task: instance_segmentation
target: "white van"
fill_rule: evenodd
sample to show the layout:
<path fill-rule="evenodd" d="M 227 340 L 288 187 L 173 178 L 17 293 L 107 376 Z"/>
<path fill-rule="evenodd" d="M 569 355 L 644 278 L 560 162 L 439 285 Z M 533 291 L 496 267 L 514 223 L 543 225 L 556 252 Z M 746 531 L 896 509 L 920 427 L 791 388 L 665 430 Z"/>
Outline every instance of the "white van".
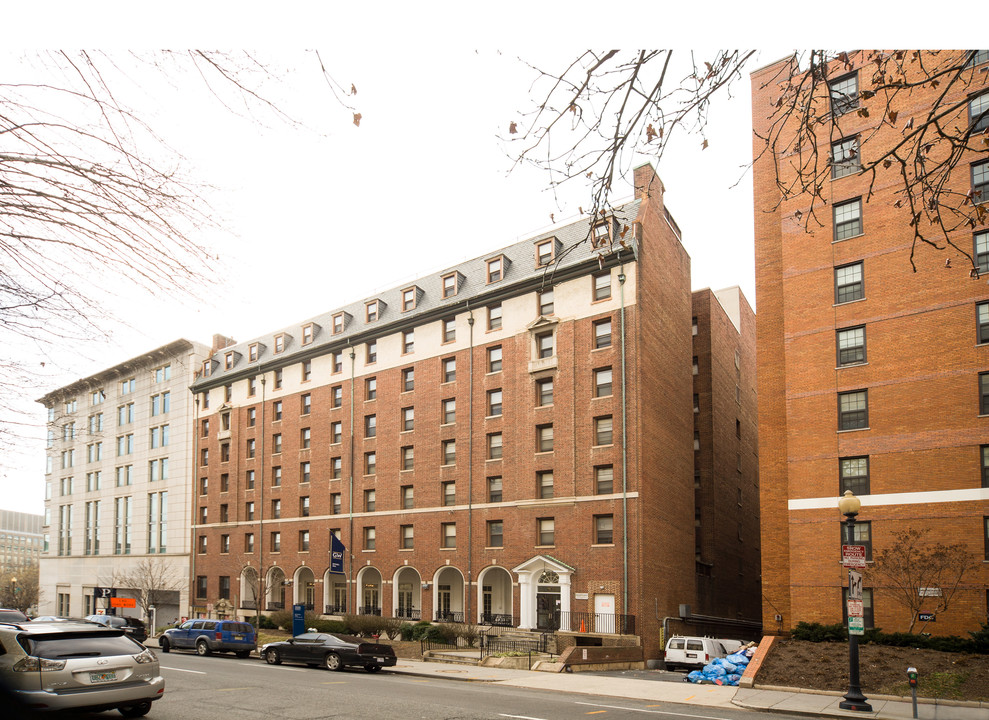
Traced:
<path fill-rule="evenodd" d="M 667 670 L 682 668 L 690 670 L 701 669 L 715 658 L 724 658 L 729 654 L 721 641 L 715 638 L 674 636 L 667 641 L 665 653 L 665 665 Z"/>

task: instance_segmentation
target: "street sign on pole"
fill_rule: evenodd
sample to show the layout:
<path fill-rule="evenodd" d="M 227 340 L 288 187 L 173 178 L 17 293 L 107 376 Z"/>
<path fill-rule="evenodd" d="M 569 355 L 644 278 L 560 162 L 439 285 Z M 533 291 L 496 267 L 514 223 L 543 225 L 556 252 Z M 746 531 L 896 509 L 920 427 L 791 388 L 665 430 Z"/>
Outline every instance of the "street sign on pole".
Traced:
<path fill-rule="evenodd" d="M 866 550 L 865 546 L 857 545 L 846 545 L 842 544 L 842 565 L 847 568 L 864 568 L 867 566 L 866 559 Z"/>
<path fill-rule="evenodd" d="M 864 606 L 862 600 L 849 599 L 847 605 L 849 618 L 853 617 L 862 618 L 864 615 Z"/>
<path fill-rule="evenodd" d="M 848 631 L 850 635 L 864 635 L 864 619 L 861 617 L 855 617 L 849 616 L 848 621 Z"/>
<path fill-rule="evenodd" d="M 856 600 L 861 601 L 863 597 L 863 587 L 862 574 L 853 570 L 849 570 L 849 591 L 848 596 L 850 600 Z"/>

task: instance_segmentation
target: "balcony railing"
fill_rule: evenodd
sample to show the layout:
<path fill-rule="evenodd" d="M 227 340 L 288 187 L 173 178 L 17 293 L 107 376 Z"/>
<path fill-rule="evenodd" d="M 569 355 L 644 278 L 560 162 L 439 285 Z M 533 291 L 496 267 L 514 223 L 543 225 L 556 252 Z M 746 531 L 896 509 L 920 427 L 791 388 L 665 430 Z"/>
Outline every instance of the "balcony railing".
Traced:
<path fill-rule="evenodd" d="M 372 615 L 381 616 L 381 608 L 372 606 L 361 606 L 359 609 L 359 615 Z"/>
<path fill-rule="evenodd" d="M 242 600 L 240 605 L 241 609 L 257 610 L 258 605 L 256 600 Z"/>
<path fill-rule="evenodd" d="M 502 627 L 517 627 L 519 623 L 519 618 L 509 614 L 504 614 L 482 613 L 481 618 L 481 624 Z"/>
<path fill-rule="evenodd" d="M 325 606 L 325 614 L 329 615 L 340 614 L 347 614 L 347 608 L 345 602 L 344 604 L 328 605 Z"/>
<path fill-rule="evenodd" d="M 282 602 L 269 601 L 266 606 L 266 610 L 269 611 L 284 610 L 284 603 Z"/>
<path fill-rule="evenodd" d="M 623 634 L 635 634 L 635 616 L 606 613 L 559 611 L 558 615 L 559 629 L 565 631 L 587 633 Z"/>
<path fill-rule="evenodd" d="M 463 611 L 449 611 L 437 610 L 435 616 L 435 620 L 439 622 L 449 622 L 464 623 L 464 615 Z"/>
<path fill-rule="evenodd" d="M 421 610 L 413 608 L 404 608 L 400 606 L 395 614 L 395 619 L 412 620 L 417 621 L 421 620 Z"/>

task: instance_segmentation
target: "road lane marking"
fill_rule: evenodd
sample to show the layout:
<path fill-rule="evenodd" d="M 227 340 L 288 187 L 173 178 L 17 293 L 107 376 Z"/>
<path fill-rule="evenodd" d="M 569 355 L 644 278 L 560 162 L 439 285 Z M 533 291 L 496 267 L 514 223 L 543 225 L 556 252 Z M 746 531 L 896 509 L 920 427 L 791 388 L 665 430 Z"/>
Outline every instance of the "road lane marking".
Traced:
<path fill-rule="evenodd" d="M 615 706 L 592 703 L 580 702 L 574 704 L 595 707 L 599 707 L 650 714 L 665 715 L 687 718 L 698 718 L 702 720 L 729 720 L 722 716 L 712 716 L 696 715 L 679 712 L 671 712 L 630 707 L 620 706 Z"/>
<path fill-rule="evenodd" d="M 546 720 L 542 718 L 535 718 L 528 716 L 523 716 L 503 714 L 499 714 L 499 717 L 514 718 L 520 720 Z"/>
<path fill-rule="evenodd" d="M 196 674 L 208 674 L 205 672 L 173 667 L 159 666 L 163 669 L 173 670 L 182 672 L 186 672 Z"/>
<path fill-rule="evenodd" d="M 245 691 L 255 689 L 251 687 L 244 687 L 240 688 L 222 688 L 215 690 L 219 692 L 240 691 Z"/>
<path fill-rule="evenodd" d="M 347 684 L 347 681 L 326 681 L 319 683 L 322 684 L 326 685 L 335 684 Z"/>
<path fill-rule="evenodd" d="M 594 714 L 600 714 L 605 713 L 608 711 L 606 710 L 598 710 L 596 711 L 589 711 L 585 714 L 589 715 Z"/>

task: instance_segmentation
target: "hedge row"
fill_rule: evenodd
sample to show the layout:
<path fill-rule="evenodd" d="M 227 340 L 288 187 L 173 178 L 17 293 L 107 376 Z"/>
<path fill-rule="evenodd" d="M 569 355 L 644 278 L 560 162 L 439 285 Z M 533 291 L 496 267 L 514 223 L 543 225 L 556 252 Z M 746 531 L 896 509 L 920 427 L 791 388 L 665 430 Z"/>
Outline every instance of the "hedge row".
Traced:
<path fill-rule="evenodd" d="M 879 628 L 866 630 L 860 638 L 860 642 L 881 645 L 933 649 L 947 652 L 989 654 L 989 620 L 977 631 L 969 632 L 969 638 L 954 636 L 933 636 L 926 634 L 916 634 L 900 632 L 894 633 L 885 633 Z M 846 627 L 840 623 L 829 625 L 818 623 L 809 623 L 800 621 L 790 634 L 794 640 L 802 640 L 812 642 L 840 642 L 847 641 L 848 635 Z"/>
<path fill-rule="evenodd" d="M 453 642 L 462 637 L 466 644 L 472 647 L 476 644 L 479 634 L 477 626 L 468 624 L 449 624 L 435 625 L 427 621 L 421 621 L 415 624 L 373 615 L 345 615 L 343 620 L 326 620 L 315 614 L 307 613 L 305 617 L 305 628 L 313 628 L 319 632 L 353 635 L 361 637 L 377 636 L 383 639 L 410 641 L 417 641 L 425 639 L 435 642 Z M 290 611 L 281 610 L 265 615 L 248 617 L 248 621 L 260 629 L 280 629 L 288 631 L 292 630 L 292 615 Z"/>

